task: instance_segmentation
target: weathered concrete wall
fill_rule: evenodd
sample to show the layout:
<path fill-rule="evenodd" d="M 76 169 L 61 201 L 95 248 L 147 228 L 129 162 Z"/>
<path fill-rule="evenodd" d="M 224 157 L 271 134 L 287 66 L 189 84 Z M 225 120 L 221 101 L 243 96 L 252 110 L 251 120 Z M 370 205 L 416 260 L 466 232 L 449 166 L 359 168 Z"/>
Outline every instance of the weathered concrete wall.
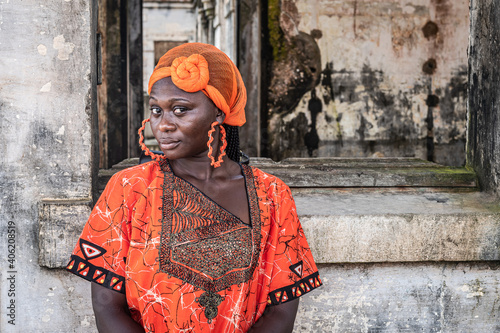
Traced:
<path fill-rule="evenodd" d="M 336 1 L 270 0 L 270 38 L 274 53 L 268 105 L 270 144 L 270 156 L 277 159 L 293 156 L 363 156 L 403 156 L 424 158 L 448 165 L 463 165 L 465 161 L 465 139 L 467 79 L 468 0 L 370 1 L 366 0 Z M 311 96 L 314 86 L 316 97 Z M 276 26 L 278 20 L 280 31 Z"/>
<path fill-rule="evenodd" d="M 500 40 L 499 36 L 500 26 L 500 4 L 496 1 L 489 0 L 483 1 L 471 0 L 471 33 L 469 41 L 469 95 L 468 108 L 467 163 L 476 171 L 482 189 L 500 195 L 500 69 L 498 57 L 500 53 Z"/>
<path fill-rule="evenodd" d="M 93 133 L 98 133 L 91 127 L 96 125 L 95 62 L 95 42 L 97 3 L 91 0 L 13 0 L 0 2 L 0 200 L 0 282 L 1 286 L 0 309 L 0 332 L 84 332 L 94 323 L 90 315 L 89 284 L 72 277 L 60 269 L 46 268 L 68 254 L 58 251 L 58 245 L 75 241 L 65 227 L 74 226 L 81 228 L 88 216 L 88 203 L 91 199 L 92 182 L 97 152 Z M 58 231 L 53 229 L 51 223 L 65 215 L 69 216 Z M 38 214 L 45 216 L 45 228 Z M 39 222 L 45 232 L 39 235 Z M 39 262 L 39 254 L 45 254 Z M 56 240 L 50 237 L 57 234 Z"/>
<path fill-rule="evenodd" d="M 304 296 L 299 307 L 294 332 L 358 332 L 363 333 L 382 332 L 386 333 L 399 332 L 475 332 L 488 333 L 500 331 L 500 298 L 498 290 L 500 273 L 498 263 L 414 263 L 410 264 L 320 265 L 320 273 L 325 286 Z"/>
<path fill-rule="evenodd" d="M 215 3 L 213 24 L 214 34 L 214 45 L 227 54 L 234 63 L 237 63 L 237 36 L 238 32 L 237 25 L 237 0 L 216 0 Z"/>
<path fill-rule="evenodd" d="M 144 1 L 143 6 L 142 18 L 143 28 L 143 90 L 144 102 L 143 119 L 148 118 L 150 114 L 149 107 L 149 99 L 147 92 L 149 79 L 156 65 L 155 60 L 155 42 L 193 42 L 197 41 L 197 10 L 194 4 L 188 1 L 181 3 L 159 2 L 154 2 Z M 146 144 L 153 149 L 158 149 L 157 145 L 149 126 L 146 126 L 145 132 Z"/>
<path fill-rule="evenodd" d="M 196 42 L 196 34 L 197 12 L 193 4 L 189 3 L 157 3 L 144 1 L 143 10 L 143 71 L 144 83 L 143 88 L 145 93 L 147 94 L 148 81 L 156 64 L 154 62 L 154 41 L 161 41 Z"/>
<path fill-rule="evenodd" d="M 261 119 L 261 70 L 262 66 L 261 51 L 261 5 L 259 0 L 245 0 L 239 2 L 239 25 L 238 66 L 245 84 L 247 91 L 247 103 L 245 109 L 246 118 L 247 122 L 240 129 L 239 133 L 240 137 L 241 149 L 249 156 L 261 156 L 261 140 L 262 136 Z"/>
<path fill-rule="evenodd" d="M 128 157 L 127 142 L 128 113 L 127 84 L 127 57 L 126 53 L 127 33 L 119 28 L 127 25 L 127 13 L 125 1 L 117 0 L 99 0 L 98 31 L 101 37 L 102 73 L 102 79 L 98 89 L 99 143 L 100 154 L 99 163 L 99 168 L 108 168 L 122 160 Z"/>
<path fill-rule="evenodd" d="M 0 235 L 5 238 L 0 242 L 1 263 L 0 332 L 95 332 L 89 294 L 90 284 L 58 268 L 66 257 L 76 235 L 88 216 L 95 149 L 92 135 L 95 131 L 95 76 L 94 61 L 95 1 L 88 0 L 0 1 L 0 148 L 1 163 L 0 182 Z M 384 203 L 411 202 L 409 196 L 396 200 L 384 193 L 361 197 L 346 192 L 336 198 L 343 201 L 347 211 L 354 209 L 354 214 L 339 211 L 325 203 L 323 209 L 336 210 L 338 215 L 326 212 L 323 217 L 336 223 L 335 237 L 345 235 L 335 243 L 347 250 L 332 254 L 317 231 L 327 229 L 310 213 L 323 214 L 301 196 L 297 196 L 298 209 L 315 254 L 324 261 L 341 261 L 319 266 L 325 286 L 302 299 L 295 332 L 405 332 L 421 331 L 438 332 L 499 332 L 499 276 L 497 262 L 435 262 L 360 264 L 362 251 L 371 254 L 387 249 L 401 252 L 399 260 L 498 260 L 498 203 L 488 216 L 474 204 L 468 211 L 476 221 L 452 214 L 432 224 L 433 214 L 445 207 L 456 209 L 450 195 L 432 193 L 427 196 L 420 191 L 413 200 L 426 202 L 427 215 L 417 210 L 413 219 L 405 219 L 401 210 L 397 216 L 362 218 L 363 214 L 375 214 L 355 208 L 367 209 L 366 200 L 376 201 L 381 196 L 387 196 L 379 206 L 389 209 Z M 483 36 L 496 36 L 500 28 L 493 24 L 499 9 L 490 2 L 484 2 L 480 8 L 492 15 L 485 22 L 472 20 L 491 30 L 480 30 Z M 484 154 L 490 141 L 486 138 L 476 156 L 484 155 L 476 166 L 478 173 L 488 169 L 487 175 L 494 175 L 498 163 L 491 154 Z M 497 117 L 474 123 L 479 134 L 482 127 L 497 136 Z M 482 77 L 481 89 L 493 89 L 484 99 L 495 105 L 489 98 L 495 95 L 495 81 L 488 87 L 488 78 Z M 436 245 L 432 250 L 446 255 L 429 258 L 419 251 L 427 245 Z M 483 45 L 477 49 L 477 60 L 491 49 Z M 415 238 L 416 242 L 404 247 L 405 233 Z M 387 252 L 385 260 L 398 261 L 397 253 Z M 15 319 L 15 326 L 8 323 L 11 312 Z M 485 72 L 479 67 L 475 72 L 479 76 Z M 487 16 L 480 10 L 475 18 Z M 413 234 L 420 227 L 421 234 Z M 314 203 L 321 204 L 316 196 Z"/>

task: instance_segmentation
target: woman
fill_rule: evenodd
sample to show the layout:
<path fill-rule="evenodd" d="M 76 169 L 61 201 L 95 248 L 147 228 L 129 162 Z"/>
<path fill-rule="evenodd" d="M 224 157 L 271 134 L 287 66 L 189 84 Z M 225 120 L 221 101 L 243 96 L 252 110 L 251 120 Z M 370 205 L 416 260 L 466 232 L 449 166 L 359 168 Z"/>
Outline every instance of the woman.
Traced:
<path fill-rule="evenodd" d="M 68 265 L 70 271 L 92 282 L 92 299 L 98 329 L 104 332 L 291 332 L 300 296 L 322 284 L 298 219 L 289 188 L 280 180 L 257 169 L 239 163 L 240 154 L 237 127 L 245 122 L 246 91 L 239 72 L 230 59 L 214 46 L 198 43 L 188 43 L 172 49 L 161 58 L 150 79 L 149 86 L 151 117 L 144 121 L 139 133 L 142 147 L 154 160 L 122 171 L 112 177 L 90 216 Z M 142 130 L 148 120 L 164 156 L 153 155 L 143 144 Z"/>

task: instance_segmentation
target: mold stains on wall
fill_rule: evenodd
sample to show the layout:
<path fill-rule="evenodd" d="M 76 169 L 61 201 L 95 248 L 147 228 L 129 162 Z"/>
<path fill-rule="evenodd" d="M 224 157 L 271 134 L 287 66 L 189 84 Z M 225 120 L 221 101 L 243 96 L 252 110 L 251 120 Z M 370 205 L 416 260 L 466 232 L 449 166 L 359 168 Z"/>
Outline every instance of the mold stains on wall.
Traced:
<path fill-rule="evenodd" d="M 435 37 L 439 31 L 439 29 L 436 23 L 431 21 L 428 21 L 424 26 L 422 29 L 422 33 L 423 32 L 425 38 L 429 39 Z"/>
<path fill-rule="evenodd" d="M 437 107 L 439 103 L 439 97 L 433 94 L 429 94 L 427 97 L 426 101 L 426 105 L 429 107 Z"/>
<path fill-rule="evenodd" d="M 279 160 L 290 156 L 294 156 L 296 147 L 306 147 L 305 140 L 306 136 L 309 131 L 308 120 L 305 113 L 301 112 L 296 116 L 290 119 L 285 121 L 280 121 L 280 131 L 281 135 L 275 139 L 283 149 L 279 154 Z"/>
<path fill-rule="evenodd" d="M 270 114 L 279 113 L 288 113 L 295 108 L 305 93 L 313 88 L 319 81 L 321 69 L 321 58 L 320 51 L 313 37 L 303 32 L 299 32 L 299 34 L 291 38 L 290 42 L 285 41 L 287 50 L 286 54 L 282 60 L 276 60 L 272 63 L 271 80 L 269 88 L 269 98 L 268 105 Z"/>
<path fill-rule="evenodd" d="M 316 124 L 316 120 L 319 113 L 322 112 L 322 103 L 320 99 L 316 95 L 316 91 L 314 88 L 311 92 L 311 98 L 308 104 L 308 109 L 310 113 L 311 120 L 310 131 L 305 135 L 304 140 L 308 153 L 309 157 L 313 157 L 313 151 L 319 148 L 319 137 L 317 133 Z"/>
<path fill-rule="evenodd" d="M 500 196 L 500 102 L 500 66 L 498 66 L 498 54 L 500 54 L 500 37 L 498 31 L 500 31 L 500 3 L 496 1 L 487 2 L 483 1 L 471 1 L 471 27 L 470 42 L 468 51 L 469 55 L 469 76 L 468 85 L 470 96 L 468 100 L 469 125 L 467 145 L 468 165 L 474 168 L 478 175 L 480 185 L 483 190 Z"/>
<path fill-rule="evenodd" d="M 286 0 L 278 1 L 273 0 L 268 2 L 268 25 L 269 43 L 273 54 L 268 54 L 268 80 L 267 109 L 269 118 L 285 116 L 295 109 L 305 94 L 312 89 L 319 83 L 321 72 L 321 53 L 316 40 L 322 37 L 322 31 L 314 28 L 310 34 L 297 30 L 300 18 L 295 2 Z M 269 154 L 279 160 L 283 153 L 279 142 L 284 142 L 282 137 L 283 133 L 272 125 L 276 122 L 270 121 L 268 130 L 270 134 L 269 139 L 270 143 Z M 313 129 L 308 136 L 310 147 L 318 146 L 313 142 L 319 140 Z M 302 148 L 305 143 L 302 141 Z M 316 148 L 307 148 L 313 150 Z"/>
<path fill-rule="evenodd" d="M 399 17 L 395 16 L 391 18 L 391 34 L 392 48 L 396 55 L 402 56 L 405 49 L 412 50 L 418 44 L 417 28 L 413 20 L 404 20 Z"/>
<path fill-rule="evenodd" d="M 328 62 L 322 72 L 322 76 L 321 85 L 323 89 L 323 100 L 326 105 L 330 105 L 330 102 L 335 100 L 336 93 L 334 93 L 333 80 L 332 82 L 333 66 L 333 62 Z M 332 116 L 325 112 L 325 119 L 328 124 L 334 126 L 337 132 L 337 139 L 341 147 L 342 145 L 342 132 L 340 124 L 342 117 L 342 113 L 338 113 L 336 108 L 335 103 L 332 103 Z M 336 124 L 332 124 L 334 120 Z"/>
<path fill-rule="evenodd" d="M 373 128 L 378 128 L 378 138 L 385 141 L 394 142 L 411 141 L 417 139 L 418 135 L 418 127 L 413 118 L 412 109 L 412 103 L 409 99 L 407 93 L 400 90 L 396 92 L 395 91 L 383 88 L 384 82 L 388 80 L 382 71 L 372 69 L 367 65 L 365 65 L 361 74 L 361 82 L 364 87 L 363 95 L 367 107 L 365 110 L 366 115 L 373 119 L 373 123 L 368 124 Z"/>
<path fill-rule="evenodd" d="M 356 28 L 356 24 L 357 8 L 357 0 L 355 0 L 353 4 L 353 30 L 354 38 L 357 38 Z"/>
<path fill-rule="evenodd" d="M 60 60 L 69 60 L 69 56 L 73 51 L 76 45 L 70 42 L 66 42 L 64 35 L 59 35 L 53 38 L 53 48 L 57 50 L 58 50 L 58 54 L 57 58 Z"/>
<path fill-rule="evenodd" d="M 439 101 L 436 117 L 440 125 L 434 129 L 435 144 L 439 145 L 443 143 L 447 143 L 455 146 L 461 153 L 465 151 L 465 127 L 466 121 L 467 85 L 467 71 L 464 65 L 453 75 L 448 83 L 442 88 L 436 89 L 436 94 Z M 436 151 L 436 157 L 441 156 L 447 159 L 449 164 L 458 165 L 465 165 L 465 158 L 464 154 L 447 156 Z"/>
<path fill-rule="evenodd" d="M 272 66 L 268 67 L 269 83 L 267 106 L 269 144 L 268 156 L 277 160 L 288 157 L 324 156 L 357 157 L 386 156 L 417 157 L 451 165 L 463 165 L 464 157 L 463 145 L 465 136 L 466 92 L 463 88 L 466 76 L 462 69 L 467 60 L 464 48 L 468 39 L 468 0 L 422 0 L 417 3 L 404 3 L 391 1 L 373 2 L 367 1 L 279 0 L 280 41 L 276 43 L 279 57 L 272 59 Z M 306 119 L 308 125 L 302 129 L 301 140 L 294 141 L 289 139 L 287 122 Z M 311 111 L 311 104 L 317 97 L 321 103 L 321 111 Z M 302 43 L 296 55 L 293 46 L 297 38 Z"/>
<path fill-rule="evenodd" d="M 442 120 L 446 123 L 450 124 L 454 122 L 461 121 L 465 121 L 466 117 L 466 114 L 462 112 L 457 113 L 456 111 L 457 105 L 461 104 L 467 100 L 467 89 L 466 70 L 467 69 L 463 68 L 463 72 L 459 73 L 452 77 L 449 83 L 442 89 L 435 91 L 441 95 L 439 106 L 440 104 L 440 115 Z"/>
<path fill-rule="evenodd" d="M 275 61 L 282 60 L 285 56 L 286 53 L 285 42 L 283 31 L 280 26 L 280 16 L 281 12 L 280 7 L 280 0 L 269 0 L 267 8 L 263 11 L 267 14 L 267 23 L 268 43 L 271 49 L 272 54 L 271 54 L 270 58 Z"/>
<path fill-rule="evenodd" d="M 429 74 L 430 75 L 434 74 L 437 68 L 437 64 L 435 59 L 431 58 L 430 57 L 422 66 L 422 70 L 425 74 Z"/>

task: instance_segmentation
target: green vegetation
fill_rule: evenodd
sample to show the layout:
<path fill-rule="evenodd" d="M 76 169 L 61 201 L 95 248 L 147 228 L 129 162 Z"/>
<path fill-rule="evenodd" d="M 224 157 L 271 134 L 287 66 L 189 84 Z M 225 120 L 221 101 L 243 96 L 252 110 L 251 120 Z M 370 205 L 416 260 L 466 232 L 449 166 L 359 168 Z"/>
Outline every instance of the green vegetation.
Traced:
<path fill-rule="evenodd" d="M 268 19 L 269 41 L 273 51 L 273 61 L 281 61 L 285 59 L 287 54 L 287 48 L 286 43 L 283 32 L 280 26 L 280 17 L 281 11 L 280 4 L 280 0 L 269 0 L 268 5 Z"/>

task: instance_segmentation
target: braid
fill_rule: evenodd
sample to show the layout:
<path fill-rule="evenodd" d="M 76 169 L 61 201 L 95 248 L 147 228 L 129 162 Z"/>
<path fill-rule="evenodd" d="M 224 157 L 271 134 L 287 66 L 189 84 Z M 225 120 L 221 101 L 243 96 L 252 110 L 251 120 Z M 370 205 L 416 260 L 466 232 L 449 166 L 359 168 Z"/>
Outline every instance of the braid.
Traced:
<path fill-rule="evenodd" d="M 240 150 L 240 143 L 239 138 L 238 127 L 225 124 L 223 124 L 224 127 L 226 131 L 226 138 L 227 142 L 226 153 L 229 158 L 234 161 L 238 163 L 240 162 L 240 158 L 242 154 Z"/>

